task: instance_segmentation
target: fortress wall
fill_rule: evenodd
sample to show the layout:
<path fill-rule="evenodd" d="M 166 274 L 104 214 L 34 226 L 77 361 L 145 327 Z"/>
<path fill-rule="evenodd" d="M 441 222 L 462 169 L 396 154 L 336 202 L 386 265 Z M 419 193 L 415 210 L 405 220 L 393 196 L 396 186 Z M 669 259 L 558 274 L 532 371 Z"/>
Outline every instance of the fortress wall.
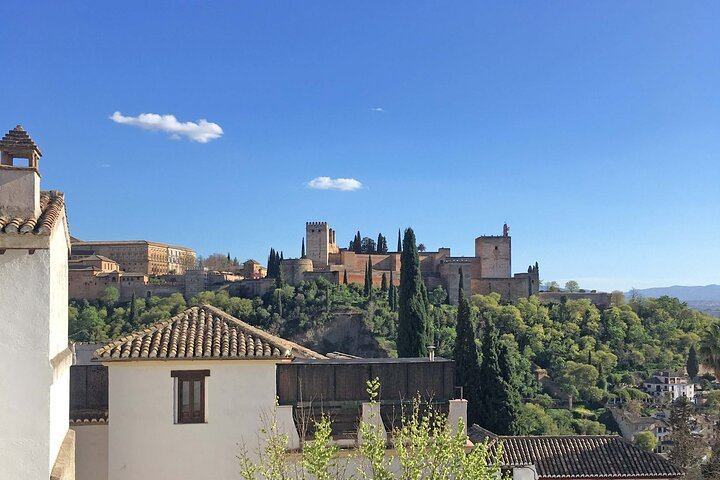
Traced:
<path fill-rule="evenodd" d="M 503 301 L 512 301 L 518 298 L 524 298 L 528 297 L 531 286 L 531 277 L 527 275 L 510 278 L 495 278 L 471 279 L 471 288 L 472 294 L 479 294 L 486 295 L 493 292 L 500 294 Z"/>

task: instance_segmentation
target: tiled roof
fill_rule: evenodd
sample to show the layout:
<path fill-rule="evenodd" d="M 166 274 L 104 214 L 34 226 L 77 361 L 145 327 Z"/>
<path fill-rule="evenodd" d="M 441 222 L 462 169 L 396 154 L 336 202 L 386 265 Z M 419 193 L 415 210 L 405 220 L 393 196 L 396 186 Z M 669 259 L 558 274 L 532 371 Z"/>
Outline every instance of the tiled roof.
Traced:
<path fill-rule="evenodd" d="M 263 331 L 233 317 L 219 309 L 209 305 L 198 307 L 192 307 L 169 319 L 157 323 L 106 345 L 95 352 L 95 358 L 104 361 L 138 360 L 243 359 L 260 358 L 264 359 L 293 357 L 323 359 L 323 355 L 306 348 Z"/>
<path fill-rule="evenodd" d="M 32 217 L 18 217 L 0 216 L 0 234 L 5 233 L 10 233 L 46 235 L 50 234 L 55 223 L 64 210 L 64 193 L 56 191 L 42 191 L 40 197 L 41 209 L 41 213 L 38 218 Z"/>
<path fill-rule="evenodd" d="M 18 125 L 14 129 L 10 130 L 0 141 L 0 150 L 6 151 L 12 153 L 22 153 L 35 150 L 39 156 L 43 156 L 40 150 L 32 139 L 22 126 Z"/>
<path fill-rule="evenodd" d="M 506 466 L 520 466 L 535 465 L 538 479 L 551 479 L 602 478 L 617 479 L 675 478 L 682 476 L 683 472 L 667 460 L 656 454 L 645 451 L 635 446 L 618 436 L 605 435 L 577 436 L 500 436 L 493 440 L 491 449 L 496 448 L 499 441 L 502 445 L 502 463 Z"/>

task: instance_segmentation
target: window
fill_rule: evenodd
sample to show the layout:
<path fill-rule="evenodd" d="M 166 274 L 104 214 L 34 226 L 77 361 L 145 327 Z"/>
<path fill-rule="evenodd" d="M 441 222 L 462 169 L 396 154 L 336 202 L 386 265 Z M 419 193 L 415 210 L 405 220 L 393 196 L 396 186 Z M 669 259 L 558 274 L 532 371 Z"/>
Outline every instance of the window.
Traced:
<path fill-rule="evenodd" d="M 176 378 L 176 423 L 180 424 L 187 423 L 205 423 L 205 377 L 210 376 L 210 370 L 184 370 L 182 371 L 171 371 L 171 377 Z"/>

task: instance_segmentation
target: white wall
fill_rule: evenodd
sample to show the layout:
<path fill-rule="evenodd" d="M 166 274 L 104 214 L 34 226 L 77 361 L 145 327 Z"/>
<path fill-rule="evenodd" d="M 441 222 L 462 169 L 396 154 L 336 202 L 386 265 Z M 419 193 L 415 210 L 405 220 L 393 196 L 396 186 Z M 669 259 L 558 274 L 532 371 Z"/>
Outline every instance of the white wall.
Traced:
<path fill-rule="evenodd" d="M 192 361 L 163 361 L 109 362 L 109 480 L 135 480 L 143 478 L 158 480 L 199 479 L 238 479 L 238 456 L 243 440 L 251 451 L 257 446 L 262 414 L 271 412 L 274 405 L 276 390 L 275 361 L 253 360 L 225 360 L 207 361 L 196 360 Z M 206 380 L 206 424 L 174 424 L 174 382 L 170 375 L 171 370 L 193 370 L 210 369 L 210 376 Z"/>
<path fill-rule="evenodd" d="M 27 249 L 8 249 L 0 257 L 0 362 L 4 366 L 0 382 L 0 478 L 47 479 L 68 429 L 69 395 L 69 357 L 54 370 L 50 361 L 67 348 L 67 267 L 68 247 L 64 221 L 61 217 L 47 242 L 49 249 L 37 247 L 43 239 L 30 234 L 32 245 L 36 248 L 31 255 Z M 18 237 L 9 234 L 4 240 L 12 240 L 18 247 Z"/>
<path fill-rule="evenodd" d="M 46 330 L 48 336 L 49 358 L 52 359 L 65 352 L 65 361 L 56 368 L 53 377 L 53 382 L 50 392 L 50 449 L 51 467 L 54 462 L 61 445 L 68 431 L 69 411 L 69 370 L 73 358 L 68 350 L 68 258 L 69 254 L 65 224 L 62 219 L 58 219 L 50 241 L 50 262 L 49 279 L 50 283 L 49 310 L 49 324 Z"/>
<path fill-rule="evenodd" d="M 108 480 L 108 424 L 95 424 L 74 424 L 70 428 L 76 432 L 75 480 Z"/>
<path fill-rule="evenodd" d="M 48 250 L 37 250 L 31 255 L 25 250 L 8 250 L 0 256 L 0 365 L 4 366 L 0 379 L 0 472 L 0 478 L 47 479 L 56 456 L 50 456 L 49 426 L 50 422 L 50 387 L 53 375 L 49 360 L 48 330 L 50 287 L 49 277 L 50 267 L 50 254 Z"/>

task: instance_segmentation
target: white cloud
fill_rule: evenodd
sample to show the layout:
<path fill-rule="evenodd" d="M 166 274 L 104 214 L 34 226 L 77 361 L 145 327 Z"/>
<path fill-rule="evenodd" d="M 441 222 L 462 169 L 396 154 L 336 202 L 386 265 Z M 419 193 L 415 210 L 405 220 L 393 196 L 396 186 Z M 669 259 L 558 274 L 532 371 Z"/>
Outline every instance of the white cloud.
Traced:
<path fill-rule="evenodd" d="M 385 109 L 381 107 L 374 107 L 370 109 L 372 110 L 370 111 L 381 113 L 385 113 Z"/>
<path fill-rule="evenodd" d="M 307 184 L 308 187 L 313 189 L 328 190 L 353 191 L 362 188 L 362 183 L 356 179 L 350 178 L 333 178 L 325 176 L 321 176 L 310 180 Z"/>
<path fill-rule="evenodd" d="M 101 168 L 110 168 L 111 165 L 106 163 L 103 163 L 99 165 Z"/>
<path fill-rule="evenodd" d="M 184 136 L 193 141 L 201 143 L 205 143 L 218 138 L 224 133 L 221 127 L 217 124 L 201 119 L 196 122 L 179 122 L 174 115 L 162 115 L 151 113 L 143 113 L 135 117 L 122 115 L 118 110 L 109 118 L 113 121 L 120 124 L 133 125 L 148 130 L 165 132 L 170 134 L 172 138 L 177 139 Z"/>

